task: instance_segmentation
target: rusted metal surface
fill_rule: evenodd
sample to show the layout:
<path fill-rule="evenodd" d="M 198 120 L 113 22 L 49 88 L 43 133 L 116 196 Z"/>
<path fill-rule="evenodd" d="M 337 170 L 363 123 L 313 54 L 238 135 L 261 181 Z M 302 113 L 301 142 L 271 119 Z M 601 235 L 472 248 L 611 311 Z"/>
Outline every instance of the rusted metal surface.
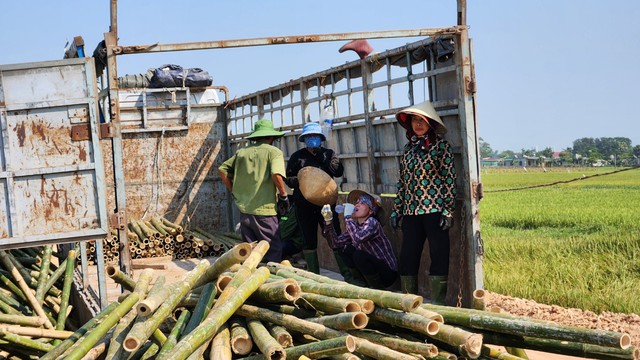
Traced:
<path fill-rule="evenodd" d="M 92 60 L 82 59 L 69 59 L 58 61 L 0 66 L 0 88 L 5 105 L 0 110 L 2 129 L 2 171 L 0 175 L 1 194 L 0 201 L 0 248 L 94 239 L 106 234 L 107 226 L 104 195 L 104 175 L 101 150 L 98 141 L 97 100 L 93 64 Z M 86 130 L 84 140 L 73 140 L 71 128 L 83 123 Z"/>
<path fill-rule="evenodd" d="M 422 37 L 442 35 L 450 35 L 457 34 L 463 27 L 457 26 L 452 27 L 440 28 L 429 28 L 402 30 L 376 31 L 345 33 L 300 35 L 278 36 L 248 39 L 226 40 L 199 42 L 156 44 L 121 46 L 114 47 L 114 53 L 118 55 L 146 53 L 212 49 L 256 46 L 290 44 L 317 42 L 340 41 L 360 39 L 390 38 L 409 37 Z"/>

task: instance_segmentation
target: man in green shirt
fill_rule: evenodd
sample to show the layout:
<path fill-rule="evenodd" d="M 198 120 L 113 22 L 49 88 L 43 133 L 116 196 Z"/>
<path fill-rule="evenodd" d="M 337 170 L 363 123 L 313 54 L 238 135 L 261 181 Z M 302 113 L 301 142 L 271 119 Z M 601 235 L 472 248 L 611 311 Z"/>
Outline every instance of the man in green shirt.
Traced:
<path fill-rule="evenodd" d="M 251 142 L 247 147 L 238 149 L 234 155 L 223 163 L 219 168 L 219 173 L 224 184 L 231 193 L 240 213 L 240 230 L 244 241 L 251 242 L 266 240 L 270 242 L 270 248 L 264 257 L 264 261 L 273 261 L 280 262 L 282 257 L 282 243 L 279 236 L 279 224 L 277 214 L 288 212 L 289 204 L 283 179 L 285 175 L 285 165 L 282 151 L 276 147 L 272 145 L 275 139 L 282 137 L 284 133 L 275 130 L 270 120 L 261 119 L 255 123 L 253 132 L 247 137 Z"/>

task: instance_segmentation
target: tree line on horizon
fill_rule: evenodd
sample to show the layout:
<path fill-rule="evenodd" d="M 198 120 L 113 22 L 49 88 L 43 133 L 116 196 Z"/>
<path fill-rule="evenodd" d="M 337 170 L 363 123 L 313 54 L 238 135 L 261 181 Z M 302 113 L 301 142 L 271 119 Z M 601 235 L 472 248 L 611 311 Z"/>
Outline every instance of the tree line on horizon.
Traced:
<path fill-rule="evenodd" d="M 560 151 L 558 160 L 565 164 L 582 164 L 587 163 L 592 164 L 602 160 L 609 161 L 614 164 L 621 165 L 637 164 L 640 158 L 640 145 L 633 146 L 632 142 L 629 138 L 621 137 L 613 137 L 591 138 L 585 137 L 573 141 L 573 147 L 568 147 Z M 491 158 L 512 159 L 525 156 L 538 157 L 543 157 L 549 159 L 553 158 L 554 152 L 551 147 L 547 147 L 542 150 L 522 148 L 519 152 L 511 150 L 505 150 L 500 152 L 492 149 L 489 143 L 485 141 L 480 137 L 479 140 L 481 158 Z"/>

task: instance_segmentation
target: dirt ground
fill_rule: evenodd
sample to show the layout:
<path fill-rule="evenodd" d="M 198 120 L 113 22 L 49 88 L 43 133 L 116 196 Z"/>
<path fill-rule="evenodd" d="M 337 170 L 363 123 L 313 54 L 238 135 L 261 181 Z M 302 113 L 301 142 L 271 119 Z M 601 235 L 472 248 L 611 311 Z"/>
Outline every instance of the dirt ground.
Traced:
<path fill-rule="evenodd" d="M 532 300 L 523 299 L 487 292 L 486 293 L 485 303 L 487 308 L 495 306 L 501 308 L 505 312 L 513 315 L 529 317 L 542 320 L 554 321 L 560 324 L 592 329 L 606 330 L 626 333 L 630 335 L 633 346 L 640 347 L 640 315 L 605 312 L 599 314 L 574 308 L 565 308 L 555 305 L 540 304 Z M 527 350 L 530 360 L 557 359 L 578 359 L 580 358 L 556 355 Z"/>

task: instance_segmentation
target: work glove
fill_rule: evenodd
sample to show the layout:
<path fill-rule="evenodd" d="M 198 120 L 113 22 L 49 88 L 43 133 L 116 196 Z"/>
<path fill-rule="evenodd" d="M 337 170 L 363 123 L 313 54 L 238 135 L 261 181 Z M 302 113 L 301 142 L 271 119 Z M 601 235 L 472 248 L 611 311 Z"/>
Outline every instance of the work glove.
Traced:
<path fill-rule="evenodd" d="M 396 230 L 400 229 L 401 225 L 402 216 L 398 215 L 396 216 L 394 216 L 390 217 L 389 221 L 391 226 L 394 230 Z"/>
<path fill-rule="evenodd" d="M 278 216 L 283 216 L 285 215 L 289 212 L 290 208 L 290 203 L 287 196 L 286 195 L 284 196 L 278 195 L 278 200 L 276 206 L 276 211 Z"/>
<path fill-rule="evenodd" d="M 289 187 L 293 189 L 298 188 L 299 186 L 299 182 L 297 176 L 293 176 L 289 177 L 286 177 L 284 180 L 285 184 Z"/>
<path fill-rule="evenodd" d="M 442 214 L 440 219 L 440 223 L 439 224 L 442 230 L 447 230 L 451 228 L 453 224 L 453 218 L 451 214 L 446 214 L 448 215 Z"/>
<path fill-rule="evenodd" d="M 355 207 L 353 204 L 349 203 L 345 203 L 343 213 L 345 218 L 351 217 L 355 209 Z"/>
<path fill-rule="evenodd" d="M 321 210 L 321 214 L 326 223 L 332 221 L 333 217 L 333 213 L 332 212 L 331 207 L 329 204 L 325 204 L 322 208 Z"/>

